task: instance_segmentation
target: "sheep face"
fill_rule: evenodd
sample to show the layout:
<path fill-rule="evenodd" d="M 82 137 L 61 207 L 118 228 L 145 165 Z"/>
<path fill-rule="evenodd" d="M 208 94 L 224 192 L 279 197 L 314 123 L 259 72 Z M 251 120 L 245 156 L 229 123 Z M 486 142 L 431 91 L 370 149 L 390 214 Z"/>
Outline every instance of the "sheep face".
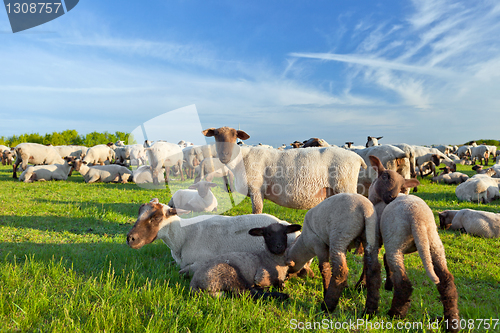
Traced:
<path fill-rule="evenodd" d="M 216 129 L 212 128 L 202 131 L 203 135 L 207 137 L 214 137 L 216 142 L 216 150 L 219 158 L 222 163 L 226 164 L 231 161 L 237 138 L 243 140 L 247 140 L 250 136 L 243 131 L 228 127 L 222 127 Z"/>
<path fill-rule="evenodd" d="M 450 228 L 452 224 L 453 219 L 458 211 L 455 211 L 447 210 L 439 213 L 440 229 L 446 230 Z"/>
<path fill-rule="evenodd" d="M 273 223 L 266 227 L 258 228 L 254 228 L 249 230 L 249 234 L 253 236 L 263 236 L 267 249 L 272 253 L 276 255 L 283 255 L 287 247 L 287 234 L 296 232 L 301 229 L 301 225 L 296 224 L 287 226 L 279 223 Z"/>
<path fill-rule="evenodd" d="M 374 190 L 377 195 L 387 204 L 391 202 L 401 193 L 406 193 L 407 189 L 413 187 L 420 185 L 417 179 L 404 179 L 401 175 L 394 171 L 390 170 L 386 170 L 378 158 L 374 156 L 370 155 L 369 158 L 372 166 L 378 173 L 378 178 L 373 182 L 371 186 L 374 186 Z"/>
<path fill-rule="evenodd" d="M 143 204 L 139 209 L 138 218 L 133 227 L 127 235 L 127 244 L 134 249 L 138 249 L 147 244 L 149 244 L 155 240 L 160 229 L 164 226 L 167 219 L 171 216 L 177 215 L 176 209 L 171 208 L 166 205 L 161 205 L 157 198 L 151 200 L 148 204 Z"/>
<path fill-rule="evenodd" d="M 208 194 L 210 192 L 210 188 L 212 187 L 216 187 L 217 185 L 218 184 L 214 183 L 203 181 L 201 181 L 188 187 L 188 189 L 196 189 L 200 197 L 205 198 Z"/>

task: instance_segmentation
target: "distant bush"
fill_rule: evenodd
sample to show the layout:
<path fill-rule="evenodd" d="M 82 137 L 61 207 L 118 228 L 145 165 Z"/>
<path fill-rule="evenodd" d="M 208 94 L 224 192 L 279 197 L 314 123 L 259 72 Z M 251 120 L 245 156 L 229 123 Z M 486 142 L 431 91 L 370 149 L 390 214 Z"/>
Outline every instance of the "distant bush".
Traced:
<path fill-rule="evenodd" d="M 0 137 L 0 144 L 14 147 L 20 143 L 29 142 L 34 143 L 38 143 L 46 145 L 51 144 L 55 146 L 58 145 L 78 145 L 93 146 L 99 144 L 106 144 L 110 142 L 115 142 L 119 140 L 127 142 L 129 134 L 122 132 L 116 132 L 113 134 L 106 132 L 102 133 L 96 132 L 92 132 L 86 135 L 79 135 L 76 130 L 66 130 L 62 132 L 55 132 L 46 134 L 43 136 L 38 133 L 24 134 L 18 136 L 14 135 L 5 139 L 4 135 Z"/>

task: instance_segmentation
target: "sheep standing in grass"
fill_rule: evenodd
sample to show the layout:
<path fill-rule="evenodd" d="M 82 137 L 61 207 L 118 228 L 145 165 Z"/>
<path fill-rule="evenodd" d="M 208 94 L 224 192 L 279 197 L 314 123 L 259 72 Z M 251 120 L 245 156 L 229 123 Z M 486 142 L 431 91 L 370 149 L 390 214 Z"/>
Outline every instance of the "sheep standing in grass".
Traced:
<path fill-rule="evenodd" d="M 486 145 L 478 145 L 480 146 L 472 147 L 471 150 L 471 161 L 475 164 L 478 160 L 482 166 L 483 163 L 483 159 L 485 161 L 485 165 L 487 166 L 489 162 L 489 158 L 490 154 L 489 149 Z"/>
<path fill-rule="evenodd" d="M 327 197 L 339 193 L 356 193 L 358 174 L 361 166 L 366 169 L 366 165 L 361 157 L 350 151 L 336 147 L 293 149 L 289 150 L 265 149 L 254 147 L 241 147 L 235 143 L 237 138 L 244 140 L 249 139 L 249 135 L 243 131 L 227 127 L 217 128 L 212 128 L 202 131 L 206 137 L 215 137 L 218 156 L 221 162 L 229 168 L 235 177 L 235 187 L 236 191 L 251 198 L 252 204 L 252 213 L 257 214 L 262 213 L 263 205 L 263 199 L 268 199 L 281 206 L 297 209 L 309 209 L 317 205 Z"/>
<path fill-rule="evenodd" d="M 87 164 L 94 165 L 98 164 L 102 165 L 111 163 L 115 158 L 115 152 L 111 147 L 115 146 L 113 143 L 109 143 L 106 145 L 103 144 L 94 146 L 88 149 L 87 153 L 83 159 Z"/>
<path fill-rule="evenodd" d="M 133 227 L 127 235 L 127 244 L 134 249 L 138 249 L 156 239 L 160 239 L 170 248 L 172 256 L 181 269 L 181 273 L 193 273 L 197 268 L 198 264 L 222 254 L 233 252 L 243 252 L 258 253 L 266 249 L 263 238 L 249 236 L 248 229 L 267 226 L 273 223 L 280 223 L 287 226 L 291 224 L 266 214 L 231 216 L 209 215 L 204 215 L 186 219 L 181 218 L 177 215 L 186 211 L 174 209 L 161 203 L 156 198 L 140 207 L 137 220 Z M 291 244 L 295 240 L 299 232 L 288 234 L 288 243 Z"/>
<path fill-rule="evenodd" d="M 176 208 L 198 212 L 208 212 L 217 211 L 217 199 L 211 191 L 210 188 L 218 186 L 214 183 L 205 181 L 202 181 L 189 186 L 188 189 L 182 189 L 175 192 L 168 204 L 169 207 Z"/>
<path fill-rule="evenodd" d="M 82 175 L 86 183 L 103 182 L 117 182 L 126 183 L 133 179 L 133 175 L 131 171 L 127 168 L 119 165 L 113 165 L 93 166 L 89 167 L 85 161 L 77 160 L 71 164 L 77 172 L 78 171 Z"/>
<path fill-rule="evenodd" d="M 307 212 L 304 221 L 302 233 L 288 251 L 287 256 L 287 263 L 290 267 L 289 272 L 293 273 L 301 269 L 314 256 L 318 257 L 320 271 L 323 279 L 324 299 L 324 306 L 329 311 L 333 311 L 336 307 L 343 290 L 347 284 L 348 269 L 346 259 L 346 252 L 361 243 L 365 246 L 364 262 L 367 274 L 368 290 L 365 312 L 371 314 L 376 313 L 378 308 L 380 281 L 380 265 L 377 258 L 378 254 L 377 215 L 371 202 L 365 197 L 359 194 L 341 193 L 327 199 Z"/>
<path fill-rule="evenodd" d="M 163 167 L 165 168 L 165 178 L 167 182 L 171 167 L 176 166 L 181 170 L 181 180 L 184 181 L 184 175 L 182 171 L 183 158 L 184 156 L 182 150 L 178 145 L 166 142 L 158 141 L 152 145 L 145 148 L 148 159 L 153 171 L 153 180 L 155 185 L 159 185 L 160 173 L 162 173 Z"/>
<path fill-rule="evenodd" d="M 447 331 L 456 332 L 450 325 L 454 322 L 460 320 L 457 303 L 458 297 L 453 275 L 448 271 L 444 248 L 437 232 L 436 225 L 432 211 L 423 200 L 415 196 L 400 194 L 408 187 L 413 187 L 418 181 L 414 179 L 406 180 L 394 171 L 386 170 L 376 157 L 370 157 L 372 166 L 377 169 L 379 175 L 370 188 L 369 199 L 375 206 L 379 220 L 380 233 L 386 250 L 384 260 L 386 264 L 387 278 L 385 288 L 390 291 L 394 287 L 394 295 L 388 315 L 392 317 L 401 318 L 405 317 L 410 306 L 410 298 L 413 288 L 406 273 L 403 260 L 404 254 L 418 251 L 428 276 L 435 283 L 440 294 L 444 310 L 444 318 L 449 324 Z"/>
<path fill-rule="evenodd" d="M 4 150 L 3 153 L 0 153 L 2 156 L 1 155 L 2 161 L 2 165 L 12 165 L 13 153 L 9 148 L 8 150 Z"/>
<path fill-rule="evenodd" d="M 75 160 L 71 157 L 65 157 L 64 159 L 65 163 L 63 164 L 42 165 L 36 166 L 29 166 L 20 176 L 19 180 L 26 183 L 30 183 L 36 181 L 64 180 L 67 180 L 69 174 L 71 170 L 71 166 L 70 163 Z"/>
<path fill-rule="evenodd" d="M 439 213 L 440 228 L 446 230 L 459 230 L 469 234 L 486 238 L 500 238 L 500 214 L 496 213 L 466 209 L 460 210 L 446 210 Z"/>
<path fill-rule="evenodd" d="M 233 252 L 217 256 L 199 265 L 191 281 L 190 286 L 193 291 L 207 290 L 213 296 L 225 291 L 239 293 L 249 289 L 252 295 L 261 296 L 273 296 L 287 299 L 287 294 L 277 293 L 262 293 L 261 288 L 273 286 L 280 290 L 284 288 L 284 281 L 287 275 L 288 267 L 285 263 L 285 254 L 288 239 L 287 235 L 299 231 L 301 226 L 297 224 L 288 226 L 278 223 L 273 223 L 266 227 L 250 229 L 247 234 L 264 238 L 266 249 L 256 253 L 242 252 Z"/>

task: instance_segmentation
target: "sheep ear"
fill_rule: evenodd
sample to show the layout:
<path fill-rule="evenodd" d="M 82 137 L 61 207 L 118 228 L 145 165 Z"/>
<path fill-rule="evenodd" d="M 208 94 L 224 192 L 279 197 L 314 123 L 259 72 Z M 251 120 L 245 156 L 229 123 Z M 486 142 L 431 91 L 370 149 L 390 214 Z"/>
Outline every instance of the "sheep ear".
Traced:
<path fill-rule="evenodd" d="M 208 129 L 207 129 L 203 131 L 202 132 L 203 135 L 207 137 L 213 137 L 215 134 L 215 128 L 210 128 Z"/>
<path fill-rule="evenodd" d="M 405 182 L 403 186 L 405 188 L 411 188 L 416 187 L 420 185 L 420 182 L 416 179 L 405 179 Z"/>
<path fill-rule="evenodd" d="M 301 230 L 302 226 L 298 224 L 292 224 L 294 225 L 290 225 L 286 227 L 286 231 L 287 235 L 289 233 L 293 233 Z"/>
<path fill-rule="evenodd" d="M 198 184 L 200 183 L 195 183 L 197 184 L 193 184 L 188 187 L 188 189 L 197 189 L 199 185 Z"/>
<path fill-rule="evenodd" d="M 254 229 L 250 229 L 248 233 L 253 236 L 263 236 L 263 228 L 252 228 Z"/>
<path fill-rule="evenodd" d="M 377 140 L 379 140 L 383 138 L 383 136 L 379 137 L 377 137 Z"/>
<path fill-rule="evenodd" d="M 208 183 L 207 185 L 210 187 L 216 187 L 219 186 L 215 183 Z"/>
<path fill-rule="evenodd" d="M 159 199 L 158 198 L 154 198 L 150 200 L 150 203 L 153 204 L 158 204 L 159 203 Z"/>
<path fill-rule="evenodd" d="M 191 212 L 192 211 L 180 209 L 174 208 L 168 208 L 166 214 L 167 216 L 180 215 L 187 214 Z"/>
<path fill-rule="evenodd" d="M 250 136 L 245 132 L 241 130 L 237 130 L 237 137 L 242 140 L 246 140 L 250 138 Z"/>
<path fill-rule="evenodd" d="M 379 176 L 386 170 L 384 166 L 383 166 L 381 162 L 376 156 L 370 155 L 369 158 L 371 165 L 378 173 Z"/>

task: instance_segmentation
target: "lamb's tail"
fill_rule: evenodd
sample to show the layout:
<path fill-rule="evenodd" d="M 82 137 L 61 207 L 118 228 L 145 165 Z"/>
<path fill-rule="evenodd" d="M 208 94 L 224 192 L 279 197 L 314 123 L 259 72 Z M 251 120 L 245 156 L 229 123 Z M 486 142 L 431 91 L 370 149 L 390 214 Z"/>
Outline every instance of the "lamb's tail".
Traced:
<path fill-rule="evenodd" d="M 437 285 L 440 281 L 434 271 L 434 266 L 432 262 L 429 239 L 427 231 L 427 227 L 425 223 L 418 223 L 421 222 L 417 219 L 413 219 L 411 227 L 418 253 L 421 258 L 424 267 L 429 278 Z"/>
<path fill-rule="evenodd" d="M 379 243 L 380 235 L 380 231 L 378 223 L 378 217 L 376 212 L 374 208 L 372 215 L 365 216 L 365 231 L 367 244 L 367 248 L 369 247 L 376 251 L 377 251 L 380 246 L 380 241 Z"/>

